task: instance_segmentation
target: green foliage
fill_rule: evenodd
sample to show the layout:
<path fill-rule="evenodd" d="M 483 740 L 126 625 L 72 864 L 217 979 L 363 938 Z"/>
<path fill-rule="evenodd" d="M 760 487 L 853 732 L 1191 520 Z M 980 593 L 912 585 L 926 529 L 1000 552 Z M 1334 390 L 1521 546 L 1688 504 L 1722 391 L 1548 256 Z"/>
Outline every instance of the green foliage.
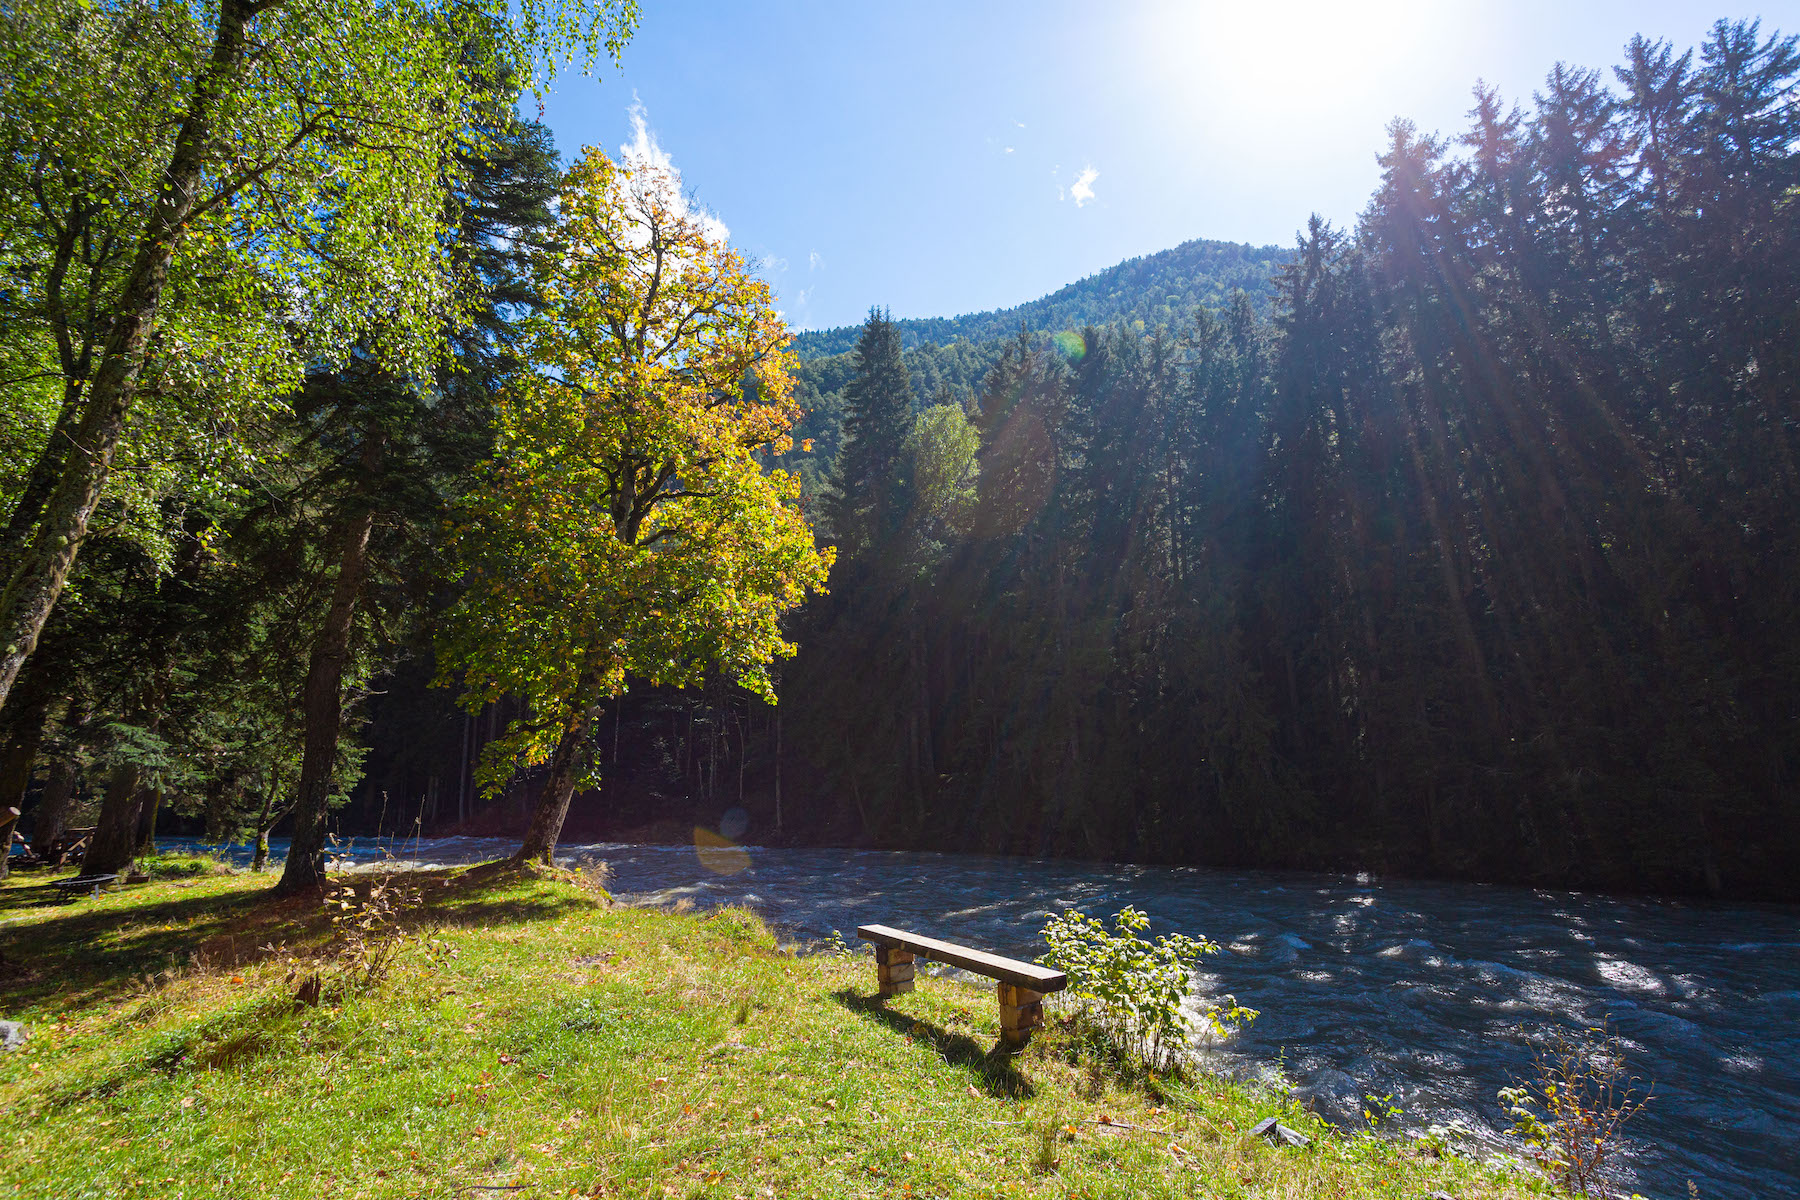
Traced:
<path fill-rule="evenodd" d="M 848 560 L 867 555 L 879 557 L 891 549 L 905 511 L 906 498 L 901 483 L 901 466 L 906 440 L 914 418 L 914 399 L 910 379 L 903 363 L 897 327 L 884 310 L 872 309 L 861 333 L 854 355 L 855 372 L 845 387 L 844 448 L 837 458 L 829 511 L 832 534 Z"/>
<path fill-rule="evenodd" d="M 232 868 L 219 858 L 207 855 L 164 853 L 145 856 L 137 861 L 137 866 L 149 874 L 152 880 L 165 879 L 184 879 L 232 873 Z"/>
<path fill-rule="evenodd" d="M 1269 297 L 1272 275 L 1293 253 L 1281 247 L 1194 240 L 1161 252 L 1124 261 L 1046 296 L 1011 308 L 950 318 L 906 319 L 896 323 L 904 347 L 950 346 L 960 341 L 977 345 L 998 343 L 1015 335 L 1021 326 L 1050 332 L 1076 330 L 1085 326 L 1123 323 L 1147 332 L 1185 325 L 1203 309 L 1222 310 L 1240 289 L 1259 300 Z M 798 335 L 795 351 L 806 361 L 849 352 L 859 334 L 855 326 Z M 934 395 L 935 385 L 921 394 Z"/>
<path fill-rule="evenodd" d="M 910 503 L 905 523 L 922 565 L 942 556 L 948 547 L 968 533 L 976 499 L 980 437 L 960 404 L 942 404 L 928 408 L 916 416 L 903 446 L 903 476 L 900 487 Z"/>
<path fill-rule="evenodd" d="M 1552 1181 L 1578 1195 L 1607 1196 L 1612 1194 L 1605 1180 L 1605 1166 L 1621 1149 L 1624 1125 L 1650 1101 L 1654 1087 L 1639 1092 L 1639 1080 L 1628 1074 L 1623 1041 L 1604 1025 L 1573 1032 L 1559 1027 L 1551 1031 L 1533 1053 L 1531 1078 L 1498 1091 L 1499 1098 L 1513 1122 L 1512 1133 L 1524 1142 L 1537 1165 Z"/>
<path fill-rule="evenodd" d="M 771 662 L 794 652 L 778 626 L 781 615 L 823 584 L 831 557 L 818 551 L 797 505 L 797 485 L 785 471 L 766 468 L 754 452 L 784 445 L 792 417 L 784 330 L 765 284 L 752 277 L 741 255 L 718 243 L 666 174 L 652 164 L 617 166 L 596 149 L 569 172 L 560 199 L 557 245 L 536 256 L 546 307 L 528 320 L 525 353 L 535 369 L 518 377 L 501 399 L 496 460 L 449 537 L 462 591 L 446 618 L 439 646 L 443 679 L 460 684 L 471 708 L 509 694 L 525 699 L 531 713 L 486 752 L 481 780 L 495 790 L 520 766 L 556 760 L 559 781 L 574 772 L 575 740 L 601 700 L 624 692 L 628 675 L 672 685 L 690 685 L 716 669 L 772 701 Z"/>
<path fill-rule="evenodd" d="M 1216 943 L 1172 933 L 1146 938 L 1150 918 L 1129 905 L 1115 916 L 1111 933 L 1102 921 L 1071 908 L 1049 921 L 1041 932 L 1049 947 L 1044 962 L 1069 974 L 1069 994 L 1086 1005 L 1091 1016 L 1122 1053 L 1154 1070 L 1166 1070 L 1181 1064 L 1194 1029 L 1184 1007 L 1192 989 L 1192 977 L 1203 956 L 1219 952 Z M 1215 1036 L 1223 1037 L 1255 1018 L 1257 1013 L 1230 1001 L 1204 1009 L 1200 1018 Z"/>
<path fill-rule="evenodd" d="M 1393 1103 L 1394 1098 L 1393 1094 L 1376 1095 L 1372 1093 L 1364 1093 L 1361 1115 L 1372 1131 L 1396 1122 L 1404 1115 L 1404 1110 Z"/>

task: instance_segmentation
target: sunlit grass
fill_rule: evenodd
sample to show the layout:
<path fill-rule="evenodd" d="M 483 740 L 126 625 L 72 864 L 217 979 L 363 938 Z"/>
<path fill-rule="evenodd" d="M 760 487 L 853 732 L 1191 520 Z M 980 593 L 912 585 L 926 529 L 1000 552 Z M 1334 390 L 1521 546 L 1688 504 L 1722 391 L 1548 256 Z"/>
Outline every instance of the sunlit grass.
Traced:
<path fill-rule="evenodd" d="M 1052 1030 L 1018 1058 L 992 1054 L 999 1030 L 991 991 L 924 977 L 915 993 L 880 1005 L 866 961 L 791 957 L 753 914 L 734 909 L 682 914 L 614 907 L 569 881 L 475 869 L 419 877 L 441 949 L 409 948 L 380 986 L 306 1008 L 292 998 L 330 928 L 316 905 L 270 901 L 267 877 L 201 875 L 51 907 L 25 878 L 0 891 L 7 971 L 0 1008 L 31 1027 L 30 1050 L 0 1057 L 6 1129 L 0 1184 L 28 1196 L 995 1196 L 1419 1197 L 1441 1189 L 1463 1199 L 1541 1194 L 1539 1185 L 1370 1138 L 1344 1138 L 1277 1098 L 1208 1078 L 1168 1087 L 1124 1079 Z M 1244 1136 L 1257 1119 L 1275 1113 L 1316 1138 L 1306 1150 L 1277 1149 Z"/>

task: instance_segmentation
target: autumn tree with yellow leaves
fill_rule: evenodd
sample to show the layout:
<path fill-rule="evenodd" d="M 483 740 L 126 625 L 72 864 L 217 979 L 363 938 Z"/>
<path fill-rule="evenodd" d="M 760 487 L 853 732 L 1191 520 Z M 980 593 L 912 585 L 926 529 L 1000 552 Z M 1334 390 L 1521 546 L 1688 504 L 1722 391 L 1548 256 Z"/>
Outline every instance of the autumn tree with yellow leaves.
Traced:
<path fill-rule="evenodd" d="M 546 304 L 529 322 L 526 347 L 536 369 L 500 402 L 497 457 L 452 538 L 462 587 L 440 646 L 440 667 L 471 709 L 507 694 L 525 699 L 527 711 L 485 754 L 480 779 L 496 790 L 521 766 L 550 765 L 517 861 L 550 861 L 575 790 L 592 782 L 591 734 L 602 704 L 624 692 L 631 677 L 682 687 L 718 670 L 773 703 L 770 664 L 795 650 L 778 628 L 781 615 L 824 586 L 832 552 L 818 548 L 799 507 L 798 478 L 758 462 L 758 450 L 784 451 L 797 409 L 791 397 L 789 336 L 769 293 L 706 215 L 690 209 L 675 177 L 652 162 L 617 163 L 591 148 L 570 171 L 560 195 L 557 243 L 538 258 Z"/>

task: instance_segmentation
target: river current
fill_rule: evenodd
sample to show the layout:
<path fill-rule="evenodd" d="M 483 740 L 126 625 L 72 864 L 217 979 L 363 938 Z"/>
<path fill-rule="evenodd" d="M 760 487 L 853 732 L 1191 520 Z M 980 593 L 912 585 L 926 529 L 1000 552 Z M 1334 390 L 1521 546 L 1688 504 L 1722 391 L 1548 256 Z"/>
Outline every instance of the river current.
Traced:
<path fill-rule="evenodd" d="M 643 904 L 747 904 L 796 941 L 820 939 L 874 920 L 1031 959 L 1043 951 L 1038 932 L 1050 915 L 1071 906 L 1106 917 L 1128 904 L 1147 912 L 1157 931 L 1208 937 L 1222 946 L 1195 981 L 1197 996 L 1229 992 L 1262 1016 L 1223 1046 L 1206 1050 L 1216 1065 L 1241 1075 L 1282 1078 L 1321 1112 L 1343 1123 L 1360 1123 L 1364 1095 L 1391 1096 L 1403 1127 L 1447 1126 L 1482 1152 L 1506 1150 L 1497 1090 L 1528 1072 L 1533 1038 L 1554 1024 L 1578 1029 L 1606 1021 L 1625 1044 L 1630 1072 L 1655 1088 L 1650 1104 L 1631 1124 L 1617 1182 L 1659 1200 L 1684 1200 L 1692 1182 L 1702 1200 L 1800 1197 L 1800 908 L 1604 896 L 1495 886 L 1372 880 L 1368 877 L 1119 865 L 928 853 L 599 844 L 560 846 L 559 861 L 608 863 L 619 899 Z M 462 863 L 503 856 L 517 844 L 494 838 L 352 843 L 339 851 L 345 866 L 384 854 L 419 863 Z"/>

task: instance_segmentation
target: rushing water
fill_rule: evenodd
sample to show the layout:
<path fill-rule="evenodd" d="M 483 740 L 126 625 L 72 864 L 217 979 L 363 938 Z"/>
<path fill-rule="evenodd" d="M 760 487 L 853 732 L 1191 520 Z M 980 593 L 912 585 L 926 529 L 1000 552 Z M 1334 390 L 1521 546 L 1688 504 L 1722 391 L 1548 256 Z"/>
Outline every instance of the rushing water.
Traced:
<path fill-rule="evenodd" d="M 621 900 L 644 903 L 748 904 L 792 936 L 810 940 L 875 920 L 1031 958 L 1043 949 L 1036 935 L 1050 914 L 1073 905 L 1098 916 L 1132 904 L 1152 916 L 1152 929 L 1208 936 L 1225 947 L 1196 982 L 1198 992 L 1228 992 L 1263 1015 L 1224 1050 L 1232 1069 L 1248 1074 L 1281 1074 L 1328 1116 L 1357 1121 L 1364 1093 L 1391 1095 L 1410 1125 L 1445 1124 L 1492 1148 L 1504 1119 L 1494 1093 L 1528 1069 L 1532 1033 L 1554 1023 L 1575 1029 L 1607 1020 L 1625 1043 L 1632 1072 L 1654 1083 L 1654 1100 L 1632 1124 L 1621 1181 L 1659 1200 L 1686 1198 L 1690 1179 L 1704 1200 L 1800 1196 L 1800 909 L 1611 897 L 1477 885 L 1371 881 L 1363 877 L 1130 866 L 941 854 L 747 848 L 743 851 L 605 844 L 561 847 L 558 855 L 576 863 L 604 860 Z M 498 857 L 516 846 L 501 840 L 454 838 L 393 843 L 392 854 L 416 862 L 455 863 Z M 367 842 L 346 848 L 345 860 L 370 861 L 378 848 Z"/>

